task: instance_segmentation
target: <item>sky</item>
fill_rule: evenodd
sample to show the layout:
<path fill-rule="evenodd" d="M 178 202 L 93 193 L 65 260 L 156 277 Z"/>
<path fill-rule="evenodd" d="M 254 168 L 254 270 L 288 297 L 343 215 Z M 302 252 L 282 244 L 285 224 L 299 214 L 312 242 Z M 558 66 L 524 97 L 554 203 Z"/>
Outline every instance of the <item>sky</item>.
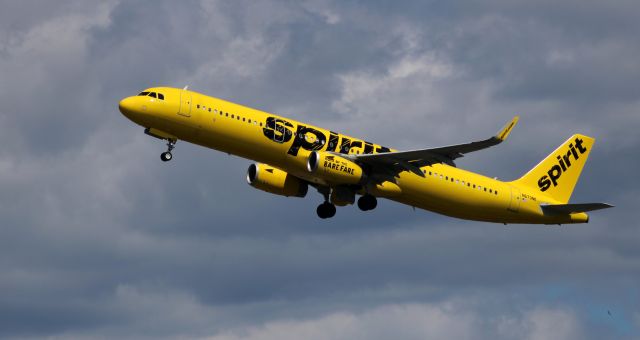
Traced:
<path fill-rule="evenodd" d="M 200 338 L 217 340 L 268 339 L 640 339 L 640 232 L 638 227 L 640 144 L 640 22 L 638 1 L 543 0 L 435 1 L 236 1 L 0 0 L 0 285 L 0 338 Z M 458 159 L 458 167 L 506 180 L 517 179 L 575 132 L 596 137 L 596 144 L 572 197 L 572 202 L 608 202 L 617 207 L 592 213 L 590 224 L 560 226 L 504 225 L 458 220 L 381 199 L 376 210 L 364 213 L 353 207 L 339 208 L 334 219 L 318 220 L 315 209 L 323 197 L 311 190 L 305 199 L 280 197 L 253 189 L 244 178 L 251 161 L 178 141 L 172 162 L 162 163 L 158 156 L 166 147 L 118 112 L 118 101 L 151 86 L 184 87 L 402 150 L 434 147 L 487 138 L 518 113 L 522 119 L 505 144 Z"/>

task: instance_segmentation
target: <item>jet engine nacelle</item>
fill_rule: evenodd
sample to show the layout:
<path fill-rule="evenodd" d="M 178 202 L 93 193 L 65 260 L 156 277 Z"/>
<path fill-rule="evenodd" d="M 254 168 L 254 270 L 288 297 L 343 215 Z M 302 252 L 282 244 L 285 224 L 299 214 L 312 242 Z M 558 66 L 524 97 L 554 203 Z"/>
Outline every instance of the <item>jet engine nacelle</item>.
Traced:
<path fill-rule="evenodd" d="M 302 180 L 286 172 L 268 165 L 266 164 L 258 163 L 256 164 L 251 164 L 247 172 L 247 180 L 248 184 L 255 188 L 274 194 L 285 196 L 305 197 L 308 190 L 308 184 Z"/>
<path fill-rule="evenodd" d="M 343 185 L 344 184 L 361 184 L 364 180 L 365 175 L 362 168 L 354 162 L 338 155 L 320 151 L 311 152 L 307 161 L 307 170 L 314 175 L 330 183 Z"/>

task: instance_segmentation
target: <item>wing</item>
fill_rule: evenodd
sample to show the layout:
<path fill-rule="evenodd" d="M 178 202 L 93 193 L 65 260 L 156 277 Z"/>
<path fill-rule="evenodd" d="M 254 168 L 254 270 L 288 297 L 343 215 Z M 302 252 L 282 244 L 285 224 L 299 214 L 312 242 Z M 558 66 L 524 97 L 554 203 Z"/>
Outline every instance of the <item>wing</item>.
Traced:
<path fill-rule="evenodd" d="M 437 163 L 444 163 L 455 167 L 454 160 L 468 153 L 484 149 L 499 144 L 505 140 L 513 128 L 519 120 L 519 116 L 515 116 L 512 120 L 501 129 L 496 135 L 484 140 L 468 143 L 435 148 L 409 151 L 379 153 L 375 154 L 341 155 L 359 163 L 367 165 L 371 167 L 374 174 L 390 176 L 394 176 L 399 172 L 404 170 L 412 172 L 420 176 L 425 177 L 419 167 Z"/>

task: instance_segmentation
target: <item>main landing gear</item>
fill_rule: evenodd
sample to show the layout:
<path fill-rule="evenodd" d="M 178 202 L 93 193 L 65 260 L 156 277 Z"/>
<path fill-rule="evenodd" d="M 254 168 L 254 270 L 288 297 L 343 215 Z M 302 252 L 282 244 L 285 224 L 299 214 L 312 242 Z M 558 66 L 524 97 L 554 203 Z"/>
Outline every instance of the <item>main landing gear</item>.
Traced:
<path fill-rule="evenodd" d="M 166 162 L 171 160 L 172 159 L 172 155 L 171 151 L 175 148 L 176 140 L 168 140 L 167 145 L 167 151 L 162 153 L 161 153 L 160 157 L 162 161 Z"/>
<path fill-rule="evenodd" d="M 375 196 L 369 194 L 365 194 L 359 198 L 357 203 L 359 208 L 363 211 L 367 211 L 375 209 L 377 205 L 377 200 Z"/>
<path fill-rule="evenodd" d="M 319 205 L 316 210 L 317 212 L 318 217 L 322 219 L 330 218 L 336 215 L 336 209 L 335 205 L 327 201 L 325 201 L 325 202 Z"/>
<path fill-rule="evenodd" d="M 329 201 L 331 190 L 329 187 L 321 187 L 317 189 L 324 197 L 324 202 L 317 207 L 316 211 L 318 216 L 322 219 L 326 219 L 335 216 L 336 212 L 336 206 Z"/>
<path fill-rule="evenodd" d="M 335 216 L 336 212 L 336 208 L 335 204 L 331 203 L 329 199 L 330 197 L 330 189 L 329 188 L 325 189 L 319 189 L 320 193 L 324 194 L 325 201 L 317 207 L 316 211 L 318 216 L 322 219 L 326 219 Z M 365 194 L 358 199 L 358 207 L 363 211 L 367 211 L 375 209 L 377 205 L 377 200 L 375 196 L 369 194 Z"/>

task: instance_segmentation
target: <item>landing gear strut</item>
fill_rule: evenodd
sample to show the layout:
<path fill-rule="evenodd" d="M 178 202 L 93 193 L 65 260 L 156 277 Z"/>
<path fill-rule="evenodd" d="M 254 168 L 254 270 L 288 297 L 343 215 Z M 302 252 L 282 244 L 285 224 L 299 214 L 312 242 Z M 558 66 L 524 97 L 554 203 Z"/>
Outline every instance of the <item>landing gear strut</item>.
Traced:
<path fill-rule="evenodd" d="M 317 214 L 321 219 L 325 219 L 333 217 L 336 213 L 336 209 L 335 205 L 329 202 L 330 195 L 331 189 L 328 187 L 319 187 L 318 190 L 324 197 L 324 202 L 318 206 L 316 210 Z"/>
<path fill-rule="evenodd" d="M 375 209 L 377 205 L 377 200 L 375 196 L 368 194 L 366 194 L 359 198 L 357 203 L 359 208 L 363 211 L 367 211 Z"/>
<path fill-rule="evenodd" d="M 166 162 L 171 160 L 172 159 L 172 155 L 171 151 L 175 148 L 176 140 L 171 140 L 170 138 L 167 143 L 167 151 L 162 153 L 160 156 L 162 161 Z"/>

